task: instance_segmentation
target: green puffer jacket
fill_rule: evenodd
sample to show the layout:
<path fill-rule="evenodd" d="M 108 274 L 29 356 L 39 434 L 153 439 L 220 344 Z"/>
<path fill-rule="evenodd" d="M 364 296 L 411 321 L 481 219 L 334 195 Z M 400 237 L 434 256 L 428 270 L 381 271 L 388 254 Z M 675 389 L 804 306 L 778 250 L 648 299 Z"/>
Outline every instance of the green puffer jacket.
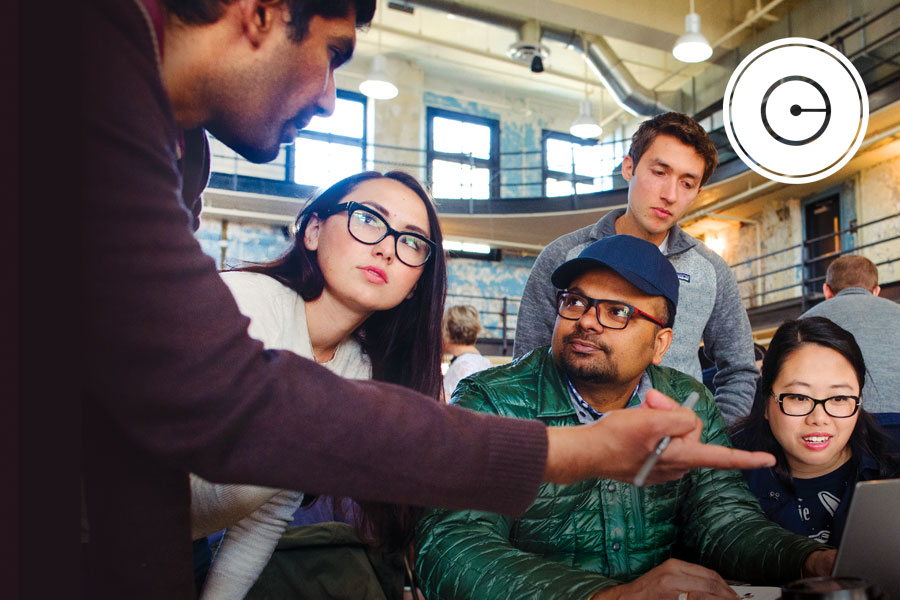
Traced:
<path fill-rule="evenodd" d="M 419 523 L 416 534 L 417 566 L 421 587 L 429 599 L 585 599 L 602 588 L 635 579 L 672 556 L 703 565 L 730 579 L 771 585 L 799 578 L 804 558 L 820 545 L 813 540 L 792 534 L 766 519 L 740 472 L 696 469 L 676 481 L 641 488 L 611 480 L 587 480 L 571 485 L 543 484 L 535 502 L 520 519 L 477 511 L 430 511 Z M 564 384 L 547 347 L 539 348 L 511 364 L 483 371 L 461 381 L 453 396 L 461 406 L 484 412 L 523 418 L 537 418 L 551 426 L 579 424 Z M 709 391 L 695 379 L 675 370 L 651 365 L 648 369 L 652 387 L 681 402 L 694 390 L 702 396 L 694 409 L 704 425 L 702 439 L 706 442 L 730 446 L 725 423 Z M 641 400 L 635 395 L 627 406 L 637 406 Z"/>

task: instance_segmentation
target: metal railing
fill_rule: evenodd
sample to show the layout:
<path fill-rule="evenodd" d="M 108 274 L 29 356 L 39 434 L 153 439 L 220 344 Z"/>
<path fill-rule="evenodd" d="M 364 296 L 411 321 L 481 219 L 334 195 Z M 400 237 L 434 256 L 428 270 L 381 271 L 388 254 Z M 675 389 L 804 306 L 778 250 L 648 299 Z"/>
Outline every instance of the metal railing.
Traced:
<path fill-rule="evenodd" d="M 801 261 L 770 269 L 755 275 L 738 279 L 738 285 L 762 281 L 761 291 L 741 297 L 747 308 L 766 305 L 766 298 L 790 290 L 797 290 L 784 299 L 800 298 L 804 311 L 809 307 L 810 303 L 821 298 L 820 291 L 825 275 L 809 276 L 810 267 L 828 261 L 845 254 L 865 254 L 864 250 L 868 250 L 893 242 L 898 243 L 893 257 L 873 262 L 879 267 L 900 262 L 900 233 L 896 233 L 863 243 L 859 243 L 859 232 L 876 225 L 896 221 L 898 225 L 885 229 L 894 232 L 900 232 L 900 212 L 890 215 L 815 238 L 733 264 L 731 268 L 737 278 L 740 267 L 752 268 L 755 263 L 769 260 L 789 252 L 801 250 Z M 480 338 L 494 342 L 504 355 L 510 352 L 515 333 L 521 297 L 513 296 L 482 296 L 448 293 L 445 307 L 461 304 L 473 305 L 479 312 L 483 330 Z M 835 237 L 847 241 L 842 250 L 818 255 L 811 255 L 810 246 Z M 789 284 L 765 288 L 766 279 L 791 270 L 798 274 L 798 280 Z"/>
<path fill-rule="evenodd" d="M 512 341 L 515 336 L 516 323 L 521 297 L 508 296 L 504 297 L 482 296 L 448 293 L 446 297 L 445 308 L 457 305 L 471 305 L 478 310 L 482 326 L 480 338 L 492 340 L 496 340 L 504 355 L 511 351 Z"/>
<path fill-rule="evenodd" d="M 793 245 L 730 265 L 736 276 L 741 266 L 750 269 L 756 263 L 760 263 L 760 270 L 758 274 L 738 279 L 738 284 L 754 283 L 759 289 L 755 292 L 741 297 L 746 306 L 760 306 L 766 304 L 766 298 L 784 292 L 796 289 L 796 293 L 789 295 L 786 299 L 801 297 L 804 309 L 809 303 L 822 297 L 818 291 L 825 279 L 825 274 L 811 275 L 812 268 L 823 264 L 822 272 L 833 259 L 846 254 L 866 254 L 861 250 L 867 250 L 893 242 L 900 242 L 900 234 L 895 233 L 881 237 L 873 241 L 860 243 L 860 231 L 875 225 L 896 221 L 896 226 L 884 229 L 894 232 L 900 231 L 900 211 L 862 224 L 853 224 L 847 228 L 803 241 Z M 765 285 L 773 276 L 794 271 L 795 282 L 770 288 Z M 817 253 L 812 250 L 814 245 L 829 240 L 835 240 L 835 252 Z M 776 257 L 800 250 L 800 261 L 784 265 L 782 260 L 772 260 Z M 900 244 L 893 258 L 889 258 L 875 262 L 876 266 L 884 266 L 900 261 Z M 783 263 L 763 272 L 762 265 L 766 262 Z"/>

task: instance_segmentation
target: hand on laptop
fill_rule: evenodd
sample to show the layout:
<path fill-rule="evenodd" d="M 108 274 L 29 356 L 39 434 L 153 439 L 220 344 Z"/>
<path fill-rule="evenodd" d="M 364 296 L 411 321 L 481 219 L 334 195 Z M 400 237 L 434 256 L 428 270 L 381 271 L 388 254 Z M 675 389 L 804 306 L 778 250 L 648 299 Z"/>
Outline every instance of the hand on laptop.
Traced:
<path fill-rule="evenodd" d="M 548 457 L 544 481 L 565 484 L 591 477 L 599 477 L 631 482 L 647 457 L 663 437 L 672 435 L 672 440 L 648 478 L 646 483 L 659 483 L 679 478 L 692 468 L 705 467 L 720 469 L 751 469 L 775 465 L 775 459 L 771 454 L 760 452 L 747 452 L 725 447 L 700 443 L 701 422 L 695 414 L 656 390 L 650 390 L 641 408 L 610 411 L 605 417 L 593 425 L 578 427 L 548 427 Z"/>
<path fill-rule="evenodd" d="M 591 600 L 664 599 L 668 600 L 675 597 L 676 592 L 681 597 L 713 599 L 724 599 L 733 600 L 738 598 L 737 594 L 716 572 L 701 566 L 675 559 L 669 559 L 632 582 L 603 590 L 590 597 Z"/>

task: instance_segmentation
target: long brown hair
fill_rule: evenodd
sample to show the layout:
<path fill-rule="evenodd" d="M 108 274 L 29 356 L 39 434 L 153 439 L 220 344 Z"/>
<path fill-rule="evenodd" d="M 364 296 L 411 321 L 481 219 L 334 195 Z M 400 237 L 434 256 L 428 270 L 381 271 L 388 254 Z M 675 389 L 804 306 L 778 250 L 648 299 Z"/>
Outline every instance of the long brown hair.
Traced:
<path fill-rule="evenodd" d="M 372 362 L 372 379 L 403 385 L 439 401 L 441 388 L 441 342 L 443 309 L 446 290 L 446 268 L 442 245 L 442 236 L 436 210 L 428 194 L 415 178 L 403 172 L 395 171 L 384 173 L 368 171 L 345 178 L 315 195 L 296 218 L 292 244 L 285 253 L 271 262 L 247 266 L 237 269 L 269 275 L 296 292 L 306 301 L 313 301 L 321 295 L 325 282 L 315 251 L 308 250 L 303 242 L 305 232 L 312 216 L 325 213 L 365 181 L 385 178 L 399 182 L 417 194 L 426 208 L 432 240 L 436 246 L 436 250 L 425 265 L 412 296 L 393 308 L 374 313 L 353 333 Z M 421 509 L 404 505 L 359 501 L 364 520 L 358 527 L 361 536 L 375 546 L 387 551 L 401 549 L 410 543 Z"/>

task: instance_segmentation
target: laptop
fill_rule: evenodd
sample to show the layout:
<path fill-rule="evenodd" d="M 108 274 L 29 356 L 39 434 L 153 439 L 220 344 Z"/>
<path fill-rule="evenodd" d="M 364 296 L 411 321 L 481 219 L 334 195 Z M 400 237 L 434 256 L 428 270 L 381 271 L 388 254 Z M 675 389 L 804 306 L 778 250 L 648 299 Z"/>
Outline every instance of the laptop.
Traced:
<path fill-rule="evenodd" d="M 876 585 L 889 599 L 900 598 L 900 479 L 860 482 L 856 484 L 843 535 L 831 576 L 863 578 Z"/>

